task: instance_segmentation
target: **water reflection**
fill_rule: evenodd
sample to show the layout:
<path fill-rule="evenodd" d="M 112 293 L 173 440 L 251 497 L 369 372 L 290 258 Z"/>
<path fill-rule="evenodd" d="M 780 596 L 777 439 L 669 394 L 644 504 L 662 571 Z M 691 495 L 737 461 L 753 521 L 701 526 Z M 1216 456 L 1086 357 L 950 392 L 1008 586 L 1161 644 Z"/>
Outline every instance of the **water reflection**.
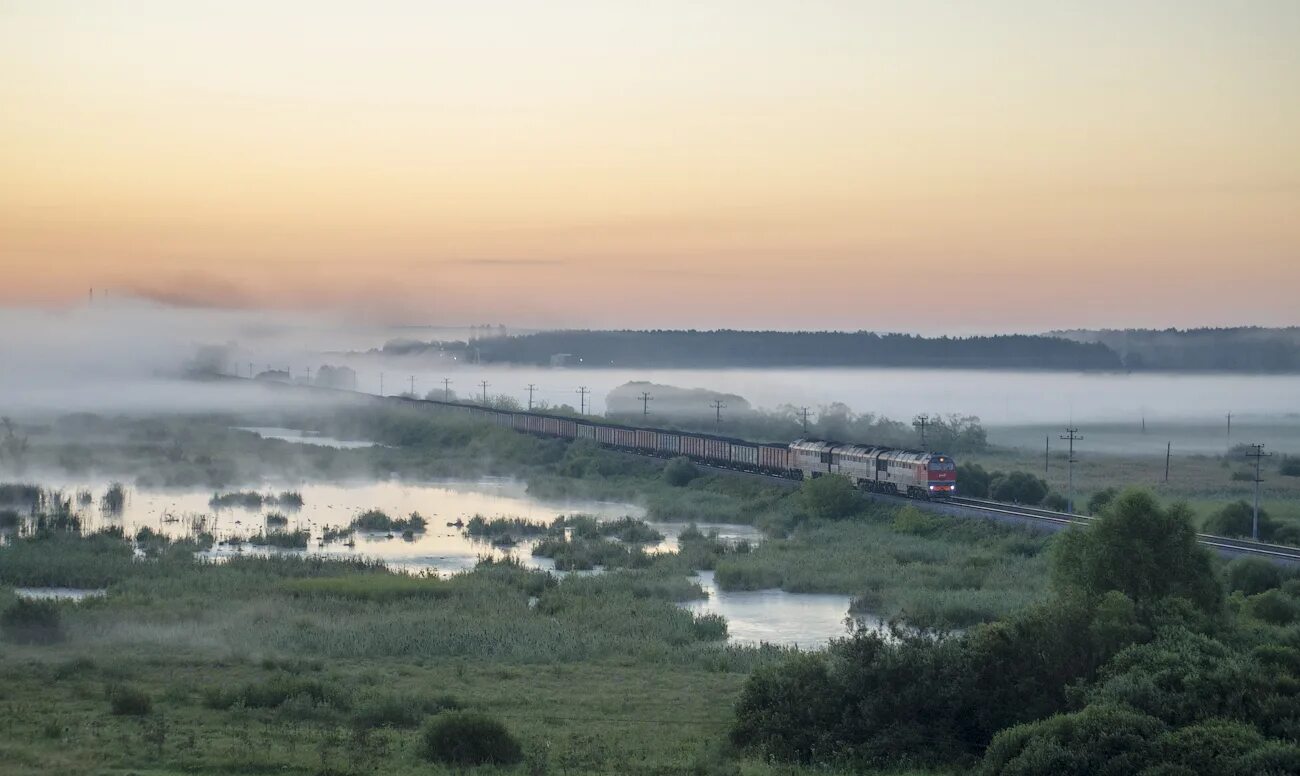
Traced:
<path fill-rule="evenodd" d="M 754 591 L 723 591 L 718 587 L 712 571 L 701 571 L 695 579 L 709 596 L 706 600 L 688 602 L 683 606 L 692 612 L 717 614 L 726 618 L 731 642 L 746 645 L 770 644 L 815 649 L 825 647 L 831 639 L 850 635 L 850 627 L 880 627 L 883 621 L 869 616 L 856 615 L 848 622 L 851 597 L 842 595 L 790 593 L 777 589 Z"/>

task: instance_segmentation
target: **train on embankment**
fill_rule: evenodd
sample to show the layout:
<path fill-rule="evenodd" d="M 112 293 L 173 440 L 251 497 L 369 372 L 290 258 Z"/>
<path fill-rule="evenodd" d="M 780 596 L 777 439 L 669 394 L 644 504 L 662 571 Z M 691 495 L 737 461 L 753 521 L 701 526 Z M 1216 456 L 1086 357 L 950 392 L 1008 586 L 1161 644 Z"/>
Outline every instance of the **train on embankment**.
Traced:
<path fill-rule="evenodd" d="M 589 418 L 497 409 L 480 405 L 424 399 L 402 399 L 398 400 L 445 411 L 466 414 L 524 433 L 575 440 L 590 439 L 601 446 L 646 455 L 669 458 L 682 456 L 706 465 L 793 479 L 811 479 L 831 474 L 845 476 L 860 490 L 928 500 L 949 499 L 957 494 L 956 463 L 951 456 L 941 453 L 805 439 L 790 442 L 763 443 L 696 432 L 637 427 L 598 421 Z"/>

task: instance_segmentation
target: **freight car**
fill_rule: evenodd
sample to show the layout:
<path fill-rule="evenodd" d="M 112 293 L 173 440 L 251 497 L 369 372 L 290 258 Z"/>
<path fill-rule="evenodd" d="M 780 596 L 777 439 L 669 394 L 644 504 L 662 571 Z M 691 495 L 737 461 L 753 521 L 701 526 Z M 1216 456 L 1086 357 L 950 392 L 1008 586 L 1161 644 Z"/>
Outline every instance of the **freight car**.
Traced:
<path fill-rule="evenodd" d="M 638 427 L 542 413 L 500 410 L 474 405 L 432 400 L 398 399 L 402 401 L 456 413 L 472 415 L 504 427 L 531 434 L 572 439 L 590 439 L 603 446 L 659 457 L 685 456 L 706 465 L 796 479 L 811 479 L 827 475 L 842 475 L 860 490 L 925 499 L 945 499 L 957 494 L 956 465 L 952 457 L 941 453 L 803 439 L 790 443 L 759 443 L 709 434 Z"/>

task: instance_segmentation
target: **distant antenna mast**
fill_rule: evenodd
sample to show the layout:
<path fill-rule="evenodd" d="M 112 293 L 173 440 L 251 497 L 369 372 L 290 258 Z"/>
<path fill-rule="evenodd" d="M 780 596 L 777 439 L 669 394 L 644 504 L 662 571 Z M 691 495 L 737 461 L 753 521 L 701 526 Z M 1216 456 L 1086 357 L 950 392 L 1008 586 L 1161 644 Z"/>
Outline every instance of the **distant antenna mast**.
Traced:
<path fill-rule="evenodd" d="M 809 407 L 803 406 L 797 414 L 801 421 L 804 435 L 806 436 L 808 432 L 809 413 Z"/>
<path fill-rule="evenodd" d="M 928 415 L 922 414 L 917 416 L 912 425 L 919 429 L 921 446 L 923 450 L 927 447 L 926 434 L 926 429 L 931 423 Z"/>
<path fill-rule="evenodd" d="M 1259 511 L 1260 485 L 1262 481 L 1261 466 L 1263 458 L 1271 457 L 1272 453 L 1263 452 L 1265 445 L 1257 443 L 1249 445 L 1254 451 L 1246 454 L 1247 458 L 1254 458 L 1255 462 L 1254 491 L 1254 500 L 1252 522 L 1252 540 L 1259 541 Z"/>
<path fill-rule="evenodd" d="M 648 417 L 648 402 L 655 398 L 647 392 L 643 391 L 640 397 L 642 401 L 643 405 L 643 415 Z"/>
<path fill-rule="evenodd" d="M 1074 515 L 1073 465 L 1076 461 L 1074 454 L 1074 442 L 1084 438 L 1077 434 L 1079 428 L 1073 427 L 1067 427 L 1066 434 L 1059 438 L 1069 441 L 1068 462 L 1068 513 Z"/>

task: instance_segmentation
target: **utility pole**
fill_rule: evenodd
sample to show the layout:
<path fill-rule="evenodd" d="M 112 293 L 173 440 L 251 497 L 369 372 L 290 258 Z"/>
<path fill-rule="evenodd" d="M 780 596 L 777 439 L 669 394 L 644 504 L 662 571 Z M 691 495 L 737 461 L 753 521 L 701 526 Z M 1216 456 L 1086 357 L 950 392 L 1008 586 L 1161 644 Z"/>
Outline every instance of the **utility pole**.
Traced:
<path fill-rule="evenodd" d="M 1167 447 L 1166 462 L 1164 480 L 1167 483 L 1169 479 L 1170 468 L 1171 448 L 1172 443 L 1167 441 Z"/>
<path fill-rule="evenodd" d="M 479 383 L 482 389 L 482 403 L 487 406 L 487 389 L 489 385 L 489 381 L 484 380 Z"/>
<path fill-rule="evenodd" d="M 1045 436 L 1045 477 L 1050 473 L 1050 435 Z"/>
<path fill-rule="evenodd" d="M 720 428 L 721 418 L 721 410 L 728 406 L 719 399 L 715 399 L 711 405 L 715 410 L 715 426 Z"/>
<path fill-rule="evenodd" d="M 648 402 L 654 398 L 651 395 L 643 391 L 640 398 L 641 398 L 643 405 L 643 416 L 648 416 Z"/>
<path fill-rule="evenodd" d="M 1262 479 L 1261 470 L 1262 458 L 1271 457 L 1272 453 L 1263 453 L 1265 445 L 1260 443 L 1249 444 L 1254 452 L 1247 453 L 1246 457 L 1255 459 L 1254 496 L 1254 501 L 1252 523 L 1252 540 L 1259 541 L 1259 508 L 1260 486 Z"/>
<path fill-rule="evenodd" d="M 580 415 L 586 415 L 586 407 L 585 398 L 589 390 L 586 386 L 580 386 L 575 393 L 578 393 L 580 397 Z"/>
<path fill-rule="evenodd" d="M 448 378 L 443 378 L 444 388 L 444 401 L 450 402 L 450 393 L 449 386 L 452 381 Z"/>
<path fill-rule="evenodd" d="M 1060 438 L 1069 442 L 1068 468 L 1068 513 L 1074 515 L 1073 465 L 1076 461 L 1074 454 L 1074 442 L 1084 438 L 1077 434 L 1079 428 L 1073 427 L 1067 427 L 1066 431 L 1066 435 L 1062 435 Z"/>
<path fill-rule="evenodd" d="M 384 373 L 381 371 L 379 374 L 379 396 L 382 397 L 384 396 Z"/>
<path fill-rule="evenodd" d="M 532 411 L 533 407 L 533 401 L 534 393 L 536 389 L 534 384 L 528 384 L 527 388 L 528 392 L 528 402 L 527 407 L 528 411 Z"/>
<path fill-rule="evenodd" d="M 414 399 L 415 395 L 415 376 L 411 375 L 409 380 L 410 384 L 409 392 Z"/>
<path fill-rule="evenodd" d="M 912 425 L 920 430 L 920 440 L 922 449 L 926 448 L 926 429 L 928 425 L 931 425 L 929 420 L 928 415 L 922 414 L 916 417 Z"/>
<path fill-rule="evenodd" d="M 1231 445 L 1231 427 L 1232 413 L 1228 411 L 1227 416 L 1227 442 L 1230 447 Z"/>
<path fill-rule="evenodd" d="M 797 413 L 801 420 L 804 435 L 806 436 L 808 432 L 809 407 L 803 406 L 798 413 Z"/>
<path fill-rule="evenodd" d="M 248 367 L 249 365 L 249 378 L 252 379 L 253 377 L 254 366 L 252 362 L 249 362 Z"/>

